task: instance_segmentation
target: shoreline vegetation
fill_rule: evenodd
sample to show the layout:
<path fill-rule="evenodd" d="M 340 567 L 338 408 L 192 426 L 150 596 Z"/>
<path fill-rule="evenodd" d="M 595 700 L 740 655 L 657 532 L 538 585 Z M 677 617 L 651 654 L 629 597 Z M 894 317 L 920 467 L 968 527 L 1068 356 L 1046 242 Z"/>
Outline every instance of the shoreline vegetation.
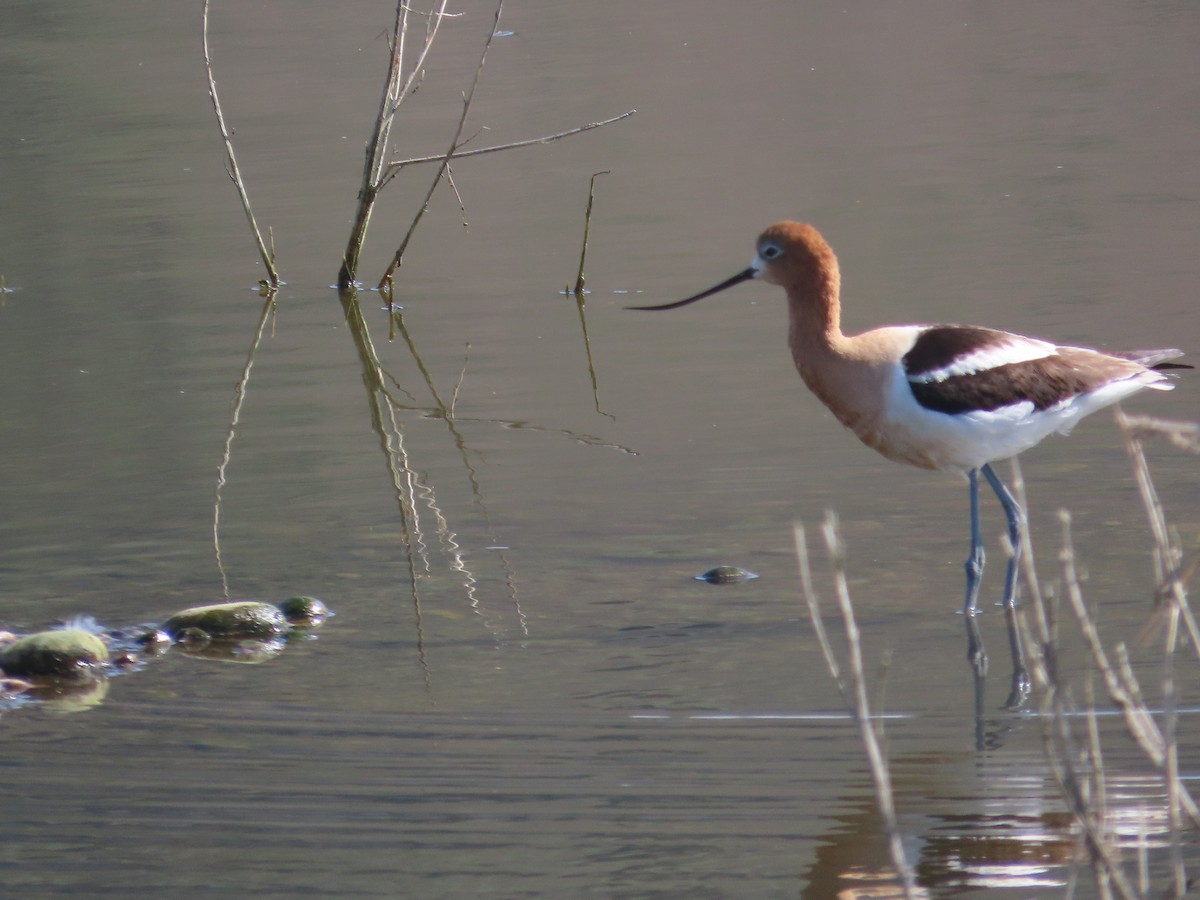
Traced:
<path fill-rule="evenodd" d="M 1200 424 L 1129 415 L 1117 408 L 1115 415 L 1134 474 L 1152 538 L 1153 583 L 1147 589 L 1146 622 L 1140 633 L 1116 638 L 1107 650 L 1096 617 L 1085 598 L 1067 510 L 1059 511 L 1061 532 L 1057 586 L 1040 583 L 1028 528 L 1024 535 L 1023 571 L 1028 603 L 1017 611 L 1034 675 L 1034 709 L 1022 715 L 1035 715 L 1041 726 L 1046 760 L 1076 828 L 1079 861 L 1090 871 L 1100 897 L 1184 896 L 1193 883 L 1185 868 L 1183 848 L 1200 830 L 1200 811 L 1179 772 L 1177 672 L 1181 665 L 1195 665 L 1200 654 L 1195 620 L 1188 603 L 1189 584 L 1200 566 L 1200 553 L 1186 554 L 1164 513 L 1145 454 L 1146 440 L 1164 441 L 1186 452 L 1200 456 Z M 794 526 L 801 592 L 828 670 L 860 732 L 892 865 L 896 896 L 923 897 L 898 819 L 886 756 L 882 709 L 871 710 L 861 641 L 848 588 L 846 550 L 840 536 L 836 514 L 830 511 L 821 527 L 846 648 L 842 663 L 830 639 L 813 577 L 804 525 Z M 1152 885 L 1145 850 L 1133 855 L 1121 848 L 1116 823 L 1108 817 L 1107 776 L 1097 716 L 1117 712 L 1128 736 L 1161 779 L 1166 833 L 1168 883 Z M 1092 670 L 1082 678 L 1060 666 L 1062 639 L 1058 611 L 1064 604 L 1086 647 Z M 1150 643 L 1160 647 L 1156 665 L 1161 695 L 1150 704 L 1130 662 L 1130 647 Z M 982 694 L 976 693 L 977 751 L 986 751 Z M 1025 507 L 1024 483 L 1014 459 L 1013 478 L 1018 501 Z M 1093 681 L 1099 677 L 1108 702 L 1098 699 Z"/>

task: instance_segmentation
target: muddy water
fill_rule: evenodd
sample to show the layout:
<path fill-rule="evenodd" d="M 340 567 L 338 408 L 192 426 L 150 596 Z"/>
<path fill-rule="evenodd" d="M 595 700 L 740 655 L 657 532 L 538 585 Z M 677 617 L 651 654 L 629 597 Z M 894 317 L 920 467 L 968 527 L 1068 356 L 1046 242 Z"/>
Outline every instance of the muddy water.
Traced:
<path fill-rule="evenodd" d="M 467 124 L 479 144 L 538 137 L 637 108 L 630 120 L 541 147 L 461 161 L 454 171 L 468 226 L 452 192 L 438 193 L 398 280 L 407 338 L 392 340 L 374 294 L 362 304 L 395 403 L 403 508 L 373 417 L 352 335 L 333 291 L 385 55 L 386 4 L 216 5 L 210 32 L 224 105 L 260 221 L 273 229 L 285 286 L 252 366 L 221 494 L 221 568 L 213 551 L 213 500 L 235 393 L 263 308 L 250 288 L 262 274 L 223 163 L 200 64 L 198 10 L 124 1 L 102 7 L 10 3 L 0 59 L 0 272 L 13 292 L 0 297 L 0 626 L 23 632 L 84 612 L 111 626 L 158 620 L 184 606 L 231 597 L 318 594 L 339 613 L 319 634 L 259 666 L 219 664 L 168 654 L 73 706 L 28 704 L 3 711 L 3 880 L 22 895 L 131 893 L 389 896 L 825 896 L 876 875 L 886 863 L 861 748 L 816 650 L 797 587 L 790 525 L 839 510 L 876 701 L 885 710 L 901 826 L 922 882 L 938 897 L 985 885 L 1013 897 L 1056 896 L 1074 873 L 1072 831 L 1043 756 L 1039 721 L 998 711 L 1005 694 L 1001 617 L 984 618 L 997 673 L 976 720 L 958 615 L 966 537 L 966 488 L 956 479 L 899 469 L 856 445 L 798 384 L 783 343 L 780 300 L 757 284 L 677 313 L 642 317 L 621 306 L 683 297 L 745 267 L 755 232 L 783 215 L 816 221 L 842 256 L 848 327 L 922 319 L 978 322 L 1091 345 L 1200 347 L 1195 311 L 1200 17 L 1186 4 L 963 7 L 937 3 L 903 11 L 760 3 L 698 12 L 687 3 L 510 4 Z M 1149 543 L 1128 464 L 1107 414 L 1024 458 L 1043 578 L 1055 580 L 1059 506 L 1070 506 L 1089 596 L 1111 641 L 1137 633 L 1148 603 Z M 398 155 L 434 154 L 448 142 L 492 11 L 471 3 L 447 23 L 421 89 L 397 126 Z M 1104 719 L 1112 814 L 1130 844 L 1160 841 L 1160 791 L 1113 719 Z M 380 273 L 433 174 L 414 166 L 387 190 L 372 224 L 362 274 Z M 1153 461 L 1170 517 L 1193 546 L 1200 531 L 1195 460 L 1159 447 Z M 575 274 L 588 177 L 599 170 L 584 315 L 559 291 Z M 1130 404 L 1165 416 L 1196 418 L 1195 385 Z M 706 585 L 691 576 L 723 562 L 762 576 L 742 585 Z M 999 510 L 985 508 L 994 561 L 985 590 L 999 591 Z M 1184 772 L 1197 772 L 1195 715 L 1181 723 Z M 814 546 L 818 585 L 831 595 L 824 559 Z M 1151 686 L 1158 674 L 1148 649 L 1137 658 Z M 1200 696 L 1188 670 L 1181 701 Z M 1161 882 L 1163 851 L 1147 853 Z"/>

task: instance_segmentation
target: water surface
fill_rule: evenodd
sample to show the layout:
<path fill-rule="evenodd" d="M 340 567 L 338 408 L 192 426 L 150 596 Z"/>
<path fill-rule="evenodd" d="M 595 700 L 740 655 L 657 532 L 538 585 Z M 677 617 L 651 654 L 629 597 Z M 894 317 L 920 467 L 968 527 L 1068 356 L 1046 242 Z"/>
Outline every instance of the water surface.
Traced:
<path fill-rule="evenodd" d="M 745 267 L 756 231 L 784 215 L 815 221 L 841 255 L 849 329 L 909 320 L 976 322 L 1095 346 L 1200 348 L 1195 308 L 1200 15 L 1187 4 L 876 8 L 768 3 L 695 11 L 688 3 L 509 4 L 466 129 L 481 143 L 533 138 L 637 108 L 632 119 L 579 137 L 455 165 L 468 228 L 451 191 L 437 194 L 397 281 L 410 343 L 387 340 L 387 317 L 371 293 L 362 304 L 394 396 L 416 514 L 401 512 L 349 327 L 331 284 L 340 262 L 386 53 L 387 4 L 215 5 L 210 33 L 224 106 L 260 222 L 273 229 L 285 286 L 254 363 L 221 495 L 222 573 L 211 546 L 214 492 L 235 393 L 263 308 L 251 289 L 262 273 L 224 165 L 200 65 L 198 9 L 129 1 L 104 5 L 10 3 L 0 64 L 0 272 L 13 290 L 0 305 L 0 626 L 23 632 L 84 612 L 111 626 L 158 620 L 184 606 L 231 597 L 322 596 L 338 614 L 319 634 L 260 666 L 207 663 L 173 654 L 117 679 L 83 712 L 31 704 L 3 712 L 4 881 L 24 895 L 141 893 L 180 896 L 825 896 L 887 865 L 861 748 L 803 617 L 790 526 L 839 511 L 876 705 L 901 717 L 887 723 L 901 824 L 922 881 L 938 897 L 985 885 L 1014 897 L 1055 896 L 1072 876 L 1073 830 L 1043 757 L 1040 722 L 998 710 L 1006 692 L 1002 617 L 983 620 L 996 665 L 980 723 L 974 715 L 958 608 L 967 538 L 965 485 L 954 477 L 904 470 L 859 447 L 800 386 L 783 343 L 783 306 L 773 288 L 753 284 L 675 314 L 639 315 L 622 305 L 678 299 Z M 1110 416 L 1102 414 L 1023 459 L 1043 579 L 1057 579 L 1058 507 L 1070 506 L 1088 593 L 1110 642 L 1137 634 L 1150 603 L 1150 544 L 1132 476 Z M 449 139 L 492 13 L 484 3 L 447 22 L 422 87 L 396 128 L 399 155 L 438 153 Z M 1145 844 L 1161 839 L 1161 791 L 1114 721 L 1104 720 L 1113 810 Z M 372 223 L 362 274 L 378 277 L 433 175 L 414 167 L 387 190 Z M 1157 447 L 1152 460 L 1169 515 L 1187 544 L 1200 536 L 1195 459 Z M 587 356 L 577 307 L 559 291 L 574 278 L 589 176 L 600 170 L 588 261 Z M 1178 390 L 1129 405 L 1168 417 L 1197 418 L 1196 386 L 1185 378 Z M 744 565 L 762 577 L 746 584 L 711 586 L 691 577 L 716 564 Z M 988 500 L 989 596 L 1000 590 L 1000 511 Z M 1184 773 L 1196 773 L 1194 714 L 1181 721 Z M 1064 627 L 1069 672 L 1084 669 L 1073 632 Z M 1150 686 L 1158 675 L 1146 648 L 1135 657 Z M 824 559 L 814 547 L 819 588 L 831 596 Z M 1200 696 L 1186 669 L 1181 702 Z"/>

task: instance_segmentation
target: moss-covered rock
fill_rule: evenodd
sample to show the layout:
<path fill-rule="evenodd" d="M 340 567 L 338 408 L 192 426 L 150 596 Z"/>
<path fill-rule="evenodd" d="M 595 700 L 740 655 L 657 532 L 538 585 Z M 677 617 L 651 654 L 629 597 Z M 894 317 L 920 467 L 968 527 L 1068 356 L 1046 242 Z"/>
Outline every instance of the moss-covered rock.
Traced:
<path fill-rule="evenodd" d="M 253 638 L 269 638 L 287 632 L 290 627 L 286 617 L 280 609 L 268 603 L 257 601 L 238 601 L 229 603 L 189 608 L 175 614 L 162 623 L 161 628 L 177 640 L 192 628 L 202 632 L 214 641 Z"/>
<path fill-rule="evenodd" d="M 99 636 L 83 629 L 70 628 L 35 633 L 19 639 L 0 650 L 0 667 L 7 675 L 27 678 L 44 677 L 67 678 L 86 677 L 97 673 L 109 659 L 108 647 Z"/>

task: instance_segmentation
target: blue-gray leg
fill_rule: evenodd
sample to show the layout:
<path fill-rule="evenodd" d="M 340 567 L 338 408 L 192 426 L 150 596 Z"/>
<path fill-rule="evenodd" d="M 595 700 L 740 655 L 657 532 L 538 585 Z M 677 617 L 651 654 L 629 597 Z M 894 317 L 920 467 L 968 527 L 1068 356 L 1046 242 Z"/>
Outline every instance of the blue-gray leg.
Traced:
<path fill-rule="evenodd" d="M 1017 588 L 1021 549 L 1022 533 L 1025 526 L 1025 515 L 1016 500 L 989 464 L 984 464 L 981 469 L 1004 509 L 1008 524 L 1008 535 L 1012 552 L 1007 568 L 1003 600 L 1013 665 L 1012 688 L 1006 707 L 1013 708 L 1021 706 L 1030 691 L 1031 684 L 1026 665 L 1017 615 Z M 978 484 L 973 482 L 974 500 Z"/>
<path fill-rule="evenodd" d="M 971 550 L 965 565 L 966 579 L 966 593 L 963 610 L 968 640 L 968 660 L 974 669 L 977 681 L 987 675 L 988 662 L 978 624 L 976 620 L 977 604 L 985 558 L 980 520 L 978 470 L 972 469 L 968 474 L 970 498 L 971 534 Z"/>

